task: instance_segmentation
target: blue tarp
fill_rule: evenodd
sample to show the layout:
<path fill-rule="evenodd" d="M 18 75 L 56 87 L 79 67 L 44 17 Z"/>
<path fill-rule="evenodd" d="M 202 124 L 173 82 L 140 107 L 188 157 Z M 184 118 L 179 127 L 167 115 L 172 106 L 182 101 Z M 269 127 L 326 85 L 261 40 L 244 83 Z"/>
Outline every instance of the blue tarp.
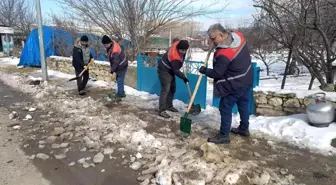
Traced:
<path fill-rule="evenodd" d="M 101 37 L 96 35 L 83 33 L 79 34 L 73 34 L 66 31 L 62 29 L 48 26 L 43 26 L 43 35 L 45 54 L 46 58 L 53 55 L 58 56 L 63 56 L 68 57 L 72 55 L 73 43 L 75 40 L 83 35 L 87 35 L 91 44 L 91 52 L 94 58 L 97 60 L 105 61 L 106 51 L 101 42 Z M 27 39 L 23 48 L 18 66 L 22 66 L 27 67 L 27 66 L 36 67 L 40 67 L 41 65 L 39 44 L 38 35 L 38 30 L 36 27 L 30 34 Z M 130 41 L 124 40 L 123 46 L 130 47 Z M 98 50 L 97 55 L 92 47 L 96 47 L 96 50 Z"/>

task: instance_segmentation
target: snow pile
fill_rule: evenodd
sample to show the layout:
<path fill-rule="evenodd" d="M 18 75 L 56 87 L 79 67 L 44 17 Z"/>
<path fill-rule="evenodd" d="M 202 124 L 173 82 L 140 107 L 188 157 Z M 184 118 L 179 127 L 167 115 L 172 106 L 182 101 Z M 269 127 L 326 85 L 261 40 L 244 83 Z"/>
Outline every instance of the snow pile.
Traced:
<path fill-rule="evenodd" d="M 216 145 L 210 144 L 200 139 L 197 134 L 183 141 L 170 131 L 160 135 L 147 133 L 144 129 L 150 124 L 143 121 L 138 117 L 131 113 L 126 114 L 122 110 L 116 109 L 110 111 L 101 103 L 90 98 L 78 98 L 69 96 L 66 91 L 51 85 L 43 84 L 39 86 L 34 86 L 23 84 L 28 82 L 27 78 L 15 77 L 11 75 L 0 73 L 0 78 L 9 85 L 17 88 L 24 92 L 33 93 L 38 101 L 37 109 L 56 112 L 58 119 L 50 118 L 48 123 L 43 126 L 48 127 L 54 127 L 51 123 L 58 122 L 58 135 L 65 137 L 73 136 L 80 139 L 85 145 L 90 150 L 98 152 L 104 150 L 104 145 L 119 144 L 132 151 L 141 152 L 143 156 L 153 156 L 145 159 L 138 159 L 137 164 L 131 165 L 136 170 L 142 166 L 141 170 L 143 175 L 147 175 L 143 182 L 152 181 L 162 185 L 183 184 L 221 184 L 225 182 L 232 184 L 238 183 L 248 172 L 250 180 L 257 184 L 267 184 L 268 182 L 283 183 L 292 183 L 292 176 L 286 176 L 279 177 L 276 173 L 269 169 L 262 169 L 257 165 L 259 161 L 242 161 L 234 159 L 228 155 L 228 151 L 221 151 Z M 201 130 L 201 126 L 195 126 L 195 132 Z M 126 106 L 131 109 L 134 102 Z M 203 155 L 199 156 L 200 151 L 203 151 Z M 155 161 L 149 162 L 154 157 Z"/>
<path fill-rule="evenodd" d="M 334 123 L 328 127 L 322 128 L 318 128 L 308 125 L 307 115 L 303 114 L 284 117 L 265 117 L 261 116 L 257 117 L 252 117 L 250 121 L 250 130 L 255 134 L 259 133 L 263 133 L 276 138 L 280 140 L 283 140 L 293 144 L 301 148 L 309 148 L 315 152 L 320 152 L 326 155 L 336 155 L 336 148 L 331 146 L 331 141 L 336 138 L 336 124 Z M 238 125 L 238 119 L 235 125 Z"/>
<path fill-rule="evenodd" d="M 44 110 L 52 110 L 61 114 L 62 118 L 60 121 L 64 123 L 64 127 L 66 128 L 72 125 L 74 126 L 78 126 L 77 131 L 78 130 L 77 136 L 84 135 L 85 131 L 87 136 L 90 132 L 95 131 L 100 135 L 104 135 L 104 142 L 120 143 L 127 144 L 132 140 L 131 145 L 127 145 L 132 149 L 143 150 L 155 150 L 161 147 L 161 142 L 157 140 L 153 135 L 147 133 L 143 129 L 147 124 L 139 124 L 142 120 L 135 116 L 125 115 L 118 111 L 109 112 L 103 104 L 94 100 L 90 97 L 86 98 L 70 98 L 65 91 L 60 88 L 56 88 L 55 86 L 45 85 L 35 87 L 25 84 L 29 81 L 17 76 L 2 74 L 0 76 L 1 79 L 6 79 L 5 83 L 22 91 L 34 95 L 32 96 L 38 100 L 38 108 Z M 95 147 L 92 147 L 91 139 L 84 141 L 93 148 L 98 148 L 103 141 L 97 139 Z M 84 125 L 91 125 L 91 130 L 87 131 L 90 128 Z M 140 147 L 138 147 L 139 143 L 140 140 Z M 124 123 L 121 125 L 118 123 Z"/>
<path fill-rule="evenodd" d="M 300 148 L 305 148 L 309 149 L 313 152 L 318 153 L 325 155 L 336 155 L 336 149 L 331 145 L 331 141 L 336 138 L 336 123 L 332 123 L 329 127 L 321 128 L 313 127 L 308 124 L 308 119 L 306 114 L 298 114 L 298 115 L 275 117 L 253 116 L 250 117 L 250 133 L 256 136 L 265 138 L 273 140 L 279 140 L 284 141 L 292 145 L 297 146 Z M 193 130 L 199 127 L 204 128 L 210 128 L 214 130 L 219 130 L 220 124 L 220 114 L 218 109 L 212 107 L 205 110 L 199 115 L 191 118 L 194 124 Z M 238 127 L 240 122 L 239 114 L 232 116 L 232 127 Z"/>
<path fill-rule="evenodd" d="M 241 161 L 232 158 L 227 151 L 221 151 L 217 145 L 209 143 L 194 138 L 191 140 L 185 141 L 184 148 L 171 148 L 167 151 L 163 153 L 159 153 L 151 163 L 147 163 L 143 168 L 141 179 L 145 182 L 153 181 L 161 185 L 171 185 L 194 184 L 203 185 L 207 184 L 211 185 L 224 184 L 235 184 L 247 176 L 250 182 L 254 184 L 262 184 L 275 183 L 286 184 L 293 183 L 293 176 L 289 175 L 284 177 L 280 177 L 270 169 L 258 167 L 257 161 Z M 202 150 L 202 156 L 197 155 Z"/>
<path fill-rule="evenodd" d="M 15 65 L 19 64 L 20 58 L 6 57 L 4 58 L 0 58 L 0 66 L 3 65 L 13 65 L 17 66 Z"/>
<path fill-rule="evenodd" d="M 315 152 L 319 152 L 325 154 L 335 154 L 335 150 L 330 144 L 332 139 L 336 137 L 334 128 L 335 124 L 331 124 L 328 128 L 317 128 L 309 126 L 305 116 L 300 116 L 282 117 L 251 117 L 250 126 L 252 133 L 262 133 L 266 136 L 284 140 L 289 143 L 301 147 L 307 147 Z M 33 86 L 27 85 L 29 77 L 20 78 L 14 75 L 8 75 L 2 74 L 0 79 L 6 79 L 6 83 L 14 87 L 18 87 L 25 92 L 34 94 L 37 99 L 45 97 L 54 96 L 56 104 L 52 105 L 46 104 L 42 107 L 52 107 L 57 110 L 75 114 L 75 112 L 86 113 L 94 112 L 97 110 L 102 110 L 101 114 L 105 121 L 99 121 L 94 117 L 90 120 L 80 116 L 79 117 L 89 123 L 93 120 L 97 123 L 110 122 L 117 125 L 113 119 L 105 116 L 111 114 L 118 117 L 119 112 L 109 113 L 102 104 L 98 103 L 92 99 L 72 99 L 68 97 L 64 89 L 41 85 L 46 89 L 42 91 Z M 140 92 L 130 87 L 126 87 L 126 91 L 128 96 L 124 103 L 144 109 L 156 109 L 158 106 L 158 96 L 149 94 L 145 92 Z M 201 114 L 196 117 L 191 117 L 194 123 L 203 127 L 209 127 L 218 131 L 220 120 L 220 115 L 218 109 L 207 105 L 206 110 L 202 110 Z M 121 129 L 127 129 L 124 131 L 135 133 L 144 128 L 137 117 L 134 115 L 130 118 L 118 118 L 118 120 L 130 126 Z M 178 122 L 179 118 L 186 109 L 187 105 L 180 101 L 174 99 L 174 105 L 181 113 L 172 118 Z M 145 143 L 138 149 L 146 148 L 147 144 L 156 147 L 160 145 L 154 141 L 156 140 L 162 143 L 168 142 L 168 138 L 165 140 L 149 139 L 153 137 L 148 136 Z M 312 93 L 320 91 L 288 90 L 282 90 L 281 92 L 289 91 L 290 92 L 296 92 L 298 98 L 302 98 Z M 104 87 L 109 86 L 109 83 L 100 81 L 90 82 L 92 86 L 100 86 Z M 327 93 L 327 97 L 331 100 L 336 101 L 336 93 Z M 116 135 L 120 135 L 119 127 L 114 128 L 111 123 L 111 129 L 119 131 L 112 132 L 111 136 Z M 233 116 L 233 126 L 238 126 L 239 120 L 239 116 Z M 51 71 L 50 74 L 53 74 L 55 79 L 65 74 Z M 288 132 L 288 128 L 301 131 L 299 135 L 294 132 Z M 294 81 L 287 80 L 292 83 L 291 88 L 299 87 Z M 208 92 L 207 103 L 212 102 L 212 97 Z M 107 137 L 106 141 L 117 142 L 116 140 Z M 115 90 L 116 85 L 112 82 L 112 86 Z M 71 88 L 77 88 L 74 83 Z M 131 129 L 133 124 L 136 125 L 133 130 Z M 103 132 L 109 128 L 103 127 Z M 303 79 L 298 82 L 303 83 Z M 126 137 L 131 138 L 131 134 Z M 123 143 L 131 142 L 128 140 Z M 89 107 L 93 107 L 91 111 Z M 36 78 L 39 76 L 35 74 Z"/>

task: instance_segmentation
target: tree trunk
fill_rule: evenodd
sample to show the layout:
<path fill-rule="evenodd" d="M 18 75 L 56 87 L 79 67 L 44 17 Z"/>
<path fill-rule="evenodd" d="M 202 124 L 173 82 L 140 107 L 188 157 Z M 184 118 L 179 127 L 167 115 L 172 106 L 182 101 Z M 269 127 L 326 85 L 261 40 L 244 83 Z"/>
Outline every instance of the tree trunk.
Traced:
<path fill-rule="evenodd" d="M 287 75 L 287 72 L 290 64 L 292 53 L 292 48 L 290 48 L 287 58 L 286 66 L 285 69 L 283 78 L 281 86 L 281 89 L 284 89 L 285 84 Z"/>
<path fill-rule="evenodd" d="M 313 83 L 315 79 L 315 78 L 312 74 L 311 78 L 308 89 L 309 90 L 313 89 L 312 88 Z"/>
<path fill-rule="evenodd" d="M 328 63 L 327 66 L 328 70 L 327 68 L 328 71 L 325 72 L 326 78 L 326 83 L 329 84 L 334 84 L 334 72 L 332 68 L 332 66 L 333 68 L 332 63 Z"/>
<path fill-rule="evenodd" d="M 294 75 L 295 73 L 296 66 L 296 62 L 292 60 L 290 63 L 288 74 L 289 75 Z"/>
<path fill-rule="evenodd" d="M 266 66 L 267 76 L 271 75 L 270 74 L 270 68 L 267 64 Z"/>
<path fill-rule="evenodd" d="M 132 49 L 131 54 L 131 61 L 135 61 L 136 56 L 137 52 L 136 49 L 136 45 L 135 47 L 132 43 L 132 47 L 131 51 Z"/>

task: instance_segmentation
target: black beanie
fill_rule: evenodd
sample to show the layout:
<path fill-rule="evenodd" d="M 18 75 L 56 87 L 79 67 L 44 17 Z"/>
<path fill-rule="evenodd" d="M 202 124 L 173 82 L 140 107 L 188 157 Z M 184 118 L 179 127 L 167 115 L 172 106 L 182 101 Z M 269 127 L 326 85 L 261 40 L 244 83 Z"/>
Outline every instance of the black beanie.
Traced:
<path fill-rule="evenodd" d="M 112 42 L 112 40 L 106 35 L 105 34 L 102 38 L 102 44 L 108 44 Z"/>
<path fill-rule="evenodd" d="M 80 39 L 80 41 L 87 42 L 88 42 L 88 37 L 85 35 L 83 35 Z"/>
<path fill-rule="evenodd" d="M 177 49 L 187 50 L 189 48 L 189 44 L 187 40 L 180 40 L 176 47 L 177 47 Z"/>

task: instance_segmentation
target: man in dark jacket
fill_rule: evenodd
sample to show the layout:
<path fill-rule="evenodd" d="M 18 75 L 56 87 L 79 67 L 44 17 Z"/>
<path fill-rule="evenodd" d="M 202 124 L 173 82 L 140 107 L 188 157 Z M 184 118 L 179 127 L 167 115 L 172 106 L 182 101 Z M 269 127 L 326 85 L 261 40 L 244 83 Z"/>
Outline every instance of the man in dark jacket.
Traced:
<path fill-rule="evenodd" d="M 110 72 L 111 74 L 116 73 L 117 77 L 117 84 L 118 88 L 116 96 L 117 99 L 120 100 L 126 96 L 124 89 L 124 83 L 127 70 L 128 66 L 128 60 L 123 48 L 116 41 L 112 40 L 106 35 L 104 35 L 102 39 L 102 42 L 107 50 L 108 58 L 109 56 L 110 68 Z"/>
<path fill-rule="evenodd" d="M 208 33 L 209 37 L 213 42 L 216 47 L 213 60 L 213 69 L 209 69 L 202 66 L 199 71 L 209 77 L 214 79 L 214 97 L 221 97 L 219 108 L 221 116 L 221 123 L 220 132 L 215 137 L 207 139 L 209 140 L 207 141 L 219 144 L 222 143 L 230 143 L 229 132 L 230 132 L 244 136 L 249 136 L 249 110 L 248 106 L 249 98 L 248 94 L 252 84 L 253 73 L 251 63 L 251 58 L 248 49 L 245 37 L 239 31 L 230 32 L 226 31 L 221 24 L 214 24 L 209 28 Z M 231 129 L 232 117 L 232 107 L 237 103 L 241 121 L 239 127 Z"/>
<path fill-rule="evenodd" d="M 176 89 L 175 75 L 181 79 L 187 84 L 188 80 L 184 74 L 180 70 L 183 65 L 185 57 L 186 52 L 189 47 L 189 44 L 187 40 L 176 40 L 172 45 L 167 52 L 163 55 L 162 59 L 158 63 L 158 74 L 161 85 L 161 90 L 159 102 L 159 115 L 165 118 L 169 118 L 170 117 L 166 110 L 174 112 L 178 112 L 178 110 L 173 107 L 173 100 Z"/>
<path fill-rule="evenodd" d="M 80 39 L 78 38 L 75 43 L 74 46 L 73 51 L 73 55 L 72 64 L 75 69 L 76 75 L 77 77 L 85 68 L 85 72 L 83 74 L 82 78 L 78 79 L 77 78 L 77 82 L 78 90 L 80 95 L 84 95 L 86 93 L 85 88 L 87 84 L 89 77 L 89 73 L 88 66 L 89 62 L 93 62 L 94 61 L 92 56 L 90 52 L 90 48 L 88 46 L 88 37 L 84 34 Z"/>

